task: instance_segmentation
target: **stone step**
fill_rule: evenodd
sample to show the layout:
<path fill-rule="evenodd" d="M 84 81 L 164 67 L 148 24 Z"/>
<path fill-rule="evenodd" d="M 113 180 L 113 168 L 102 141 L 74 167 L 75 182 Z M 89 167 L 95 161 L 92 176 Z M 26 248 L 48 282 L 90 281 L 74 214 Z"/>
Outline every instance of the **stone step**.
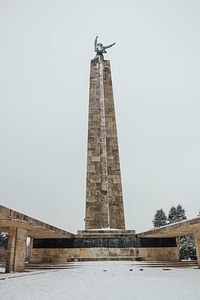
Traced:
<path fill-rule="evenodd" d="M 158 262 L 160 261 L 146 261 L 141 263 L 142 266 L 155 267 L 181 267 L 179 268 L 188 267 L 198 267 L 198 262 L 196 261 L 177 261 L 179 262 L 165 261 L 167 262 L 162 261 Z"/>
<path fill-rule="evenodd" d="M 134 261 L 134 257 L 133 256 L 127 257 L 115 256 L 117 257 L 108 257 L 92 258 L 84 257 L 77 259 L 73 262 L 69 262 L 63 263 L 43 263 L 35 264 L 27 263 L 24 270 L 28 272 L 34 270 L 63 269 L 67 269 L 76 268 L 77 266 L 74 262 L 79 262 L 96 261 Z M 133 266 L 140 268 L 162 268 L 168 270 L 171 268 L 198 268 L 198 264 L 197 261 L 183 261 L 175 262 L 165 261 L 167 262 L 160 261 L 162 262 L 156 261 L 140 261 L 142 262 L 137 262 L 133 263 Z"/>
<path fill-rule="evenodd" d="M 134 261 L 136 260 L 134 256 L 105 256 L 103 257 L 81 257 L 77 258 L 77 261 Z"/>
<path fill-rule="evenodd" d="M 175 267 L 184 268 L 198 268 L 198 264 L 197 261 L 180 261 L 176 262 L 168 261 L 145 261 L 143 257 L 127 256 L 116 256 L 108 257 L 104 256 L 106 257 L 80 257 L 76 259 L 77 262 L 92 261 L 133 261 L 137 262 L 137 265 L 140 265 L 140 261 L 142 267 L 154 267 L 171 268 Z"/>

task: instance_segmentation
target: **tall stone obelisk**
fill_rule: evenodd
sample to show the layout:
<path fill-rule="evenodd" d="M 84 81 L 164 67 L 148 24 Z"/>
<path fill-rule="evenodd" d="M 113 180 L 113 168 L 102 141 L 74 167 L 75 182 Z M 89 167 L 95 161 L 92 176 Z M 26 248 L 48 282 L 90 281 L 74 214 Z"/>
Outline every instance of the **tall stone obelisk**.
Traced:
<path fill-rule="evenodd" d="M 85 230 L 96 229 L 118 229 L 125 230 L 125 224 L 123 200 L 120 166 L 117 133 L 115 113 L 113 94 L 110 61 L 108 60 L 98 59 L 98 57 L 91 61 L 90 78 L 89 109 L 88 132 L 87 174 L 86 193 L 86 203 L 85 226 Z"/>

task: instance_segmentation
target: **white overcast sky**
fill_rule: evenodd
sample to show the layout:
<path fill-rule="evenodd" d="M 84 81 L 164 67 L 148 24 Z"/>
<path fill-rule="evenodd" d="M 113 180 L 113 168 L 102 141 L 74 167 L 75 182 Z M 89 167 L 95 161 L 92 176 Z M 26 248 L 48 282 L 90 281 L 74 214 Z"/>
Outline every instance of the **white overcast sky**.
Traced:
<path fill-rule="evenodd" d="M 89 94 L 89 79 L 90 61 L 95 55 L 93 48 L 94 39 L 97 34 L 105 45 L 116 42 L 115 46 L 109 49 L 105 58 L 111 61 L 122 175 L 126 225 L 127 229 L 134 229 L 138 232 L 150 229 L 156 210 L 162 208 L 167 213 L 172 205 L 181 204 L 185 209 L 188 218 L 196 217 L 200 209 L 200 39 L 200 0 L 72 0 L 0 0 L 0 204 L 74 233 L 79 229 L 84 229 L 86 183 L 87 129 Z"/>

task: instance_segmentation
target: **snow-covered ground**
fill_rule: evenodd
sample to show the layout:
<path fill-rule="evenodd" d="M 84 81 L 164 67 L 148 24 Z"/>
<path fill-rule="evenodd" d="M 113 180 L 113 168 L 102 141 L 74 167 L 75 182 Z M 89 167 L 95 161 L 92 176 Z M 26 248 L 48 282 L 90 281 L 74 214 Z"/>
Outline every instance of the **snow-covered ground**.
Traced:
<path fill-rule="evenodd" d="M 108 299 L 121 300 L 159 300 L 200 300 L 200 271 L 197 267 L 185 268 L 177 268 L 166 266 L 155 267 L 147 264 L 125 261 L 127 262 L 94 262 L 70 263 L 66 269 L 38 270 L 22 273 L 0 274 L 0 300 L 28 300 L 32 299 L 37 300 L 62 300 L 81 299 L 104 300 Z"/>

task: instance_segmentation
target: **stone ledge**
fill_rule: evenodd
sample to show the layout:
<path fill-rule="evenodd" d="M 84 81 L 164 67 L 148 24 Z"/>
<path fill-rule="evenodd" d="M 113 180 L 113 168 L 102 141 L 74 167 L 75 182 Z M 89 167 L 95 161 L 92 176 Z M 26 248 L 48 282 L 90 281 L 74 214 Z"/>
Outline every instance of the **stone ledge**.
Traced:
<path fill-rule="evenodd" d="M 29 237 L 39 238 L 52 237 L 72 237 L 75 235 L 72 233 L 68 232 L 64 230 L 43 222 L 23 214 L 8 208 L 1 205 L 0 206 L 0 230 L 3 231 L 9 232 L 9 228 L 20 228 L 26 230 Z"/>
<path fill-rule="evenodd" d="M 78 230 L 76 235 L 75 236 L 76 238 L 89 237 L 101 238 L 104 237 L 135 237 L 135 230 L 129 230 L 111 229 L 106 230 L 104 229 L 97 229 L 93 230 Z"/>

